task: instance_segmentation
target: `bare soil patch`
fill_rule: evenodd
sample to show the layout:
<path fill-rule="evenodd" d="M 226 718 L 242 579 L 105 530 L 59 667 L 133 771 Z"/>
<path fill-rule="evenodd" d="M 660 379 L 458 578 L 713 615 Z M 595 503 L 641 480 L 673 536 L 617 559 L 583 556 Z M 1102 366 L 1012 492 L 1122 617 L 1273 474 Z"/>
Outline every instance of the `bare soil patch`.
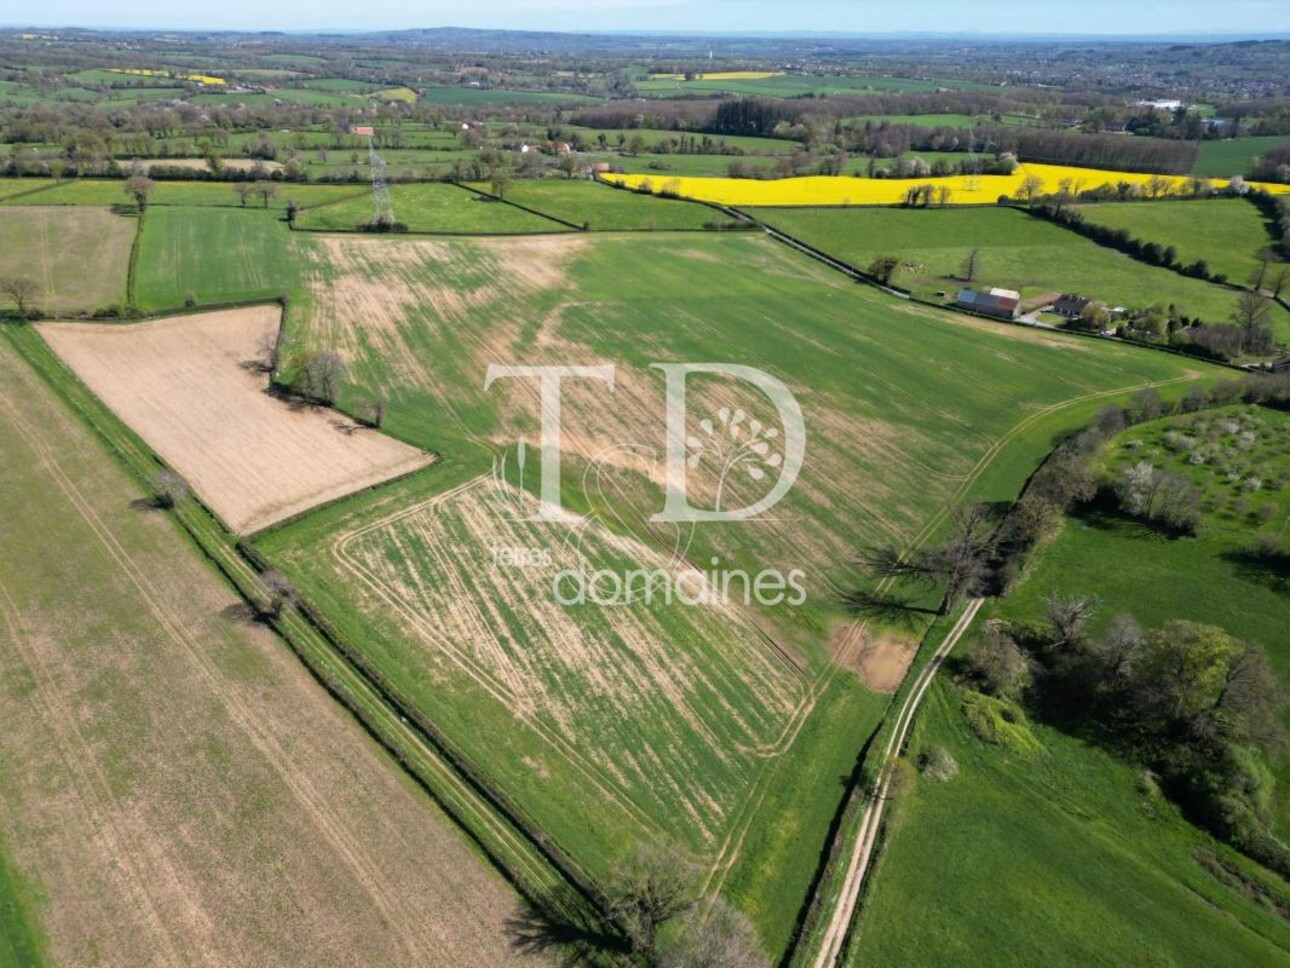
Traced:
<path fill-rule="evenodd" d="M 851 636 L 861 635 L 861 645 L 845 663 L 858 672 L 866 686 L 877 692 L 894 693 L 901 684 L 916 653 L 916 643 L 889 633 L 876 633 L 847 625 L 836 630 L 831 639 L 830 650 L 834 655 L 839 655 Z"/>
<path fill-rule="evenodd" d="M 430 462 L 432 456 L 356 424 L 330 410 L 298 407 L 267 394 L 267 376 L 246 364 L 257 357 L 262 339 L 278 330 L 278 307 L 251 308 L 169 318 L 133 325 L 53 324 L 42 326 L 42 334 L 74 371 L 172 466 L 235 532 L 250 533 L 323 503 L 411 471 Z"/>
<path fill-rule="evenodd" d="M 205 158 L 162 158 L 143 161 L 144 166 L 150 170 L 155 167 L 164 168 L 170 167 L 194 170 L 207 170 L 210 166 Z M 221 159 L 223 167 L 241 171 L 248 171 L 254 168 L 258 164 L 270 171 L 279 170 L 284 167 L 281 162 L 246 158 Z"/>

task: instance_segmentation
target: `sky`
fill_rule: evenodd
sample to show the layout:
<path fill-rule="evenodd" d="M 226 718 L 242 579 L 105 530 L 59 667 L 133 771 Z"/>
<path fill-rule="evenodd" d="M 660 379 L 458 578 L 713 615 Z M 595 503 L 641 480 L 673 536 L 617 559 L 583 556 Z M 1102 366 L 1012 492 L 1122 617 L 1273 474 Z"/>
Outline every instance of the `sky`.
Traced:
<path fill-rule="evenodd" d="M 474 4 L 436 0 L 283 0 L 201 0 L 42 0 L 41 4 L 15 5 L 0 21 L 12 26 L 78 26 L 123 28 L 285 30 L 356 29 L 374 30 L 446 26 L 573 31 L 634 30 L 752 32 L 828 31 L 859 35 L 906 32 L 1013 34 L 1239 34 L 1252 37 L 1290 33 L 1290 0 L 1235 0 L 1217 5 L 1213 0 L 991 0 L 773 0 L 493 0 Z"/>

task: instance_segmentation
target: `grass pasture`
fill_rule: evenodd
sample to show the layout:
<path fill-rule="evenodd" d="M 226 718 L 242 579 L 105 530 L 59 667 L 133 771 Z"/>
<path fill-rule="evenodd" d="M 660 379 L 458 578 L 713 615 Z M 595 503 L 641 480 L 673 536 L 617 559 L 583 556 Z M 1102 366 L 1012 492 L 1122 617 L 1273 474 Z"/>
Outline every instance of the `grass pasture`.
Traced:
<path fill-rule="evenodd" d="M 1084 205 L 1078 208 L 1089 222 L 1127 231 L 1138 238 L 1176 247 L 1180 263 L 1189 265 L 1198 260 L 1206 261 L 1212 272 L 1226 274 L 1230 282 L 1243 285 L 1258 266 L 1257 253 L 1273 243 L 1262 214 L 1249 202 L 1239 199 L 1212 199 L 1197 203 L 1177 201 Z"/>
<path fill-rule="evenodd" d="M 914 729 L 910 750 L 941 745 L 956 758 L 962 771 L 949 783 L 917 778 L 911 791 L 901 798 L 865 897 L 857 936 L 852 940 L 845 963 L 852 968 L 863 965 L 1021 968 L 1041 963 L 1057 968 L 1128 963 L 1202 967 L 1219 964 L 1270 965 L 1284 963 L 1290 950 L 1290 929 L 1284 919 L 1221 883 L 1194 858 L 1197 850 L 1212 851 L 1247 872 L 1253 867 L 1191 826 L 1168 803 L 1141 792 L 1135 771 L 1108 755 L 1037 723 L 1028 727 L 1041 749 L 1033 755 L 984 743 L 967 727 L 957 689 L 943 678 L 934 684 Z"/>
<path fill-rule="evenodd" d="M 390 196 L 396 219 L 406 224 L 410 231 L 424 233 L 467 234 L 519 234 L 569 231 L 568 227 L 551 220 L 493 200 L 450 184 L 428 183 L 390 186 Z M 307 209 L 298 217 L 297 224 L 302 229 L 334 231 L 353 231 L 359 225 L 372 219 L 372 197 L 368 194 Z"/>
<path fill-rule="evenodd" d="M 0 961 L 26 966 L 43 953 L 50 964 L 233 963 L 390 964 L 440 960 L 481 966 L 524 962 L 506 941 L 505 924 L 518 899 L 430 801 L 404 777 L 267 628 L 239 617 L 237 597 L 166 516 L 130 506 L 142 494 L 92 435 L 13 350 L 20 337 L 0 334 L 0 545 L 0 714 L 7 726 L 0 737 L 0 819 L 6 853 L 0 873 Z M 27 900 L 28 939 L 11 929 L 15 896 Z"/>
<path fill-rule="evenodd" d="M 57 183 L 54 179 L 46 178 L 2 178 L 0 182 L 0 201 L 13 198 L 15 196 L 32 194 L 36 195 Z"/>
<path fill-rule="evenodd" d="M 722 214 L 702 205 L 675 199 L 656 199 L 584 180 L 552 179 L 518 181 L 508 186 L 505 197 L 508 201 L 576 225 L 587 225 L 592 231 L 643 230 L 700 230 L 709 222 L 726 220 Z M 479 190 L 487 192 L 489 186 L 479 185 Z"/>
<path fill-rule="evenodd" d="M 1286 136 L 1257 136 L 1246 138 L 1201 142 L 1199 156 L 1192 170 L 1193 175 L 1215 178 L 1229 178 L 1234 175 L 1245 173 L 1254 157 L 1287 142 Z"/>
<path fill-rule="evenodd" d="M 974 86 L 971 82 L 947 81 L 875 76 L 781 74 L 772 74 L 761 78 L 715 76 L 710 79 L 685 80 L 674 77 L 658 77 L 636 82 L 637 89 L 643 94 L 659 96 L 710 96 L 723 93 L 786 98 L 840 94 L 931 92 L 943 87 L 968 89 Z"/>
<path fill-rule="evenodd" d="M 239 210 L 211 207 L 151 207 L 145 215 L 136 278 L 135 301 L 145 312 L 181 308 L 190 292 L 201 305 L 234 300 L 268 299 L 298 290 L 301 262 L 310 245 L 308 238 L 291 232 L 278 214 L 255 209 Z"/>
<path fill-rule="evenodd" d="M 1002 607 L 1009 617 L 1036 618 L 1043 614 L 1043 596 L 1055 590 L 1070 594 L 1096 592 L 1101 602 L 1094 624 L 1097 630 L 1114 616 L 1127 611 L 1149 628 L 1176 618 L 1221 626 L 1235 636 L 1261 642 L 1281 680 L 1290 685 L 1290 654 L 1283 626 L 1289 595 L 1285 581 L 1254 560 L 1250 553 L 1258 533 L 1283 533 L 1290 518 L 1290 416 L 1256 407 L 1234 407 L 1157 420 L 1122 434 L 1105 457 L 1105 473 L 1111 480 L 1144 459 L 1166 472 L 1188 476 L 1201 493 L 1205 527 L 1197 538 L 1170 538 L 1142 524 L 1107 511 L 1095 510 L 1069 521 L 1061 536 L 1042 552 L 1026 581 Z M 1276 755 L 1277 787 L 1274 799 L 1278 832 L 1290 831 L 1290 756 Z"/>
<path fill-rule="evenodd" d="M 540 91 L 473 88 L 463 86 L 430 84 L 418 89 L 422 99 L 428 103 L 445 106 L 459 106 L 466 107 L 485 104 L 573 104 L 577 105 L 595 103 L 601 99 L 581 94 Z"/>
<path fill-rule="evenodd" d="M 864 582 L 848 562 L 866 543 L 919 541 L 935 530 L 948 502 L 985 485 L 993 459 L 1020 445 L 1028 455 L 988 482 L 991 493 L 1014 493 L 1063 424 L 1063 408 L 1081 409 L 1146 382 L 1181 380 L 1198 364 L 1155 353 L 949 318 L 875 296 L 758 234 L 655 234 L 473 240 L 326 237 L 310 279 L 309 314 L 293 318 L 292 340 L 338 349 L 352 364 L 348 399 L 385 398 L 388 432 L 443 455 L 437 467 L 262 536 L 256 545 L 299 584 L 384 678 L 489 777 L 496 777 L 551 840 L 600 877 L 642 829 L 658 831 L 687 844 L 708 866 L 712 881 L 755 917 L 771 953 L 783 951 L 851 764 L 886 703 L 855 674 L 865 643 L 830 590 Z M 646 523 L 659 504 L 657 469 L 648 456 L 661 448 L 662 391 L 651 361 L 730 360 L 774 373 L 799 395 L 810 435 L 809 457 L 797 484 L 769 520 L 678 534 Z M 650 562 L 675 574 L 678 539 L 688 560 L 748 569 L 802 567 L 811 598 L 804 604 L 698 615 L 682 607 L 552 610 L 550 564 L 515 568 L 495 561 L 492 548 L 547 548 L 562 563 L 570 542 L 617 569 Z M 516 523 L 488 486 L 496 457 L 509 452 L 512 472 L 500 494 L 514 496 L 514 441 L 535 434 L 534 394 L 514 380 L 483 390 L 488 363 L 616 363 L 616 389 L 574 380 L 564 389 L 565 502 L 590 520 L 581 533 Z M 737 404 L 760 416 L 766 405 L 739 388 L 699 381 L 692 406 L 709 412 Z M 633 676 L 634 701 L 622 701 L 622 675 Z M 731 492 L 743 500 L 750 486 L 735 481 Z M 915 627 L 886 631 L 917 640 Z"/>
<path fill-rule="evenodd" d="M 1154 302 L 1176 305 L 1185 313 L 1214 322 L 1226 321 L 1234 306 L 1236 294 L 1224 288 L 1141 263 L 1071 232 L 1013 209 L 988 208 L 935 210 L 874 209 L 858 210 L 815 209 L 754 211 L 758 218 L 863 269 L 878 255 L 894 255 L 903 263 L 892 281 L 930 299 L 939 291 L 953 292 L 964 285 L 958 278 L 964 258 L 974 248 L 981 249 L 975 284 L 1017 289 L 1024 297 L 1054 292 L 1072 292 L 1131 308 L 1142 308 Z M 1283 330 L 1290 331 L 1290 315 L 1281 310 L 1278 321 Z"/>
<path fill-rule="evenodd" d="M 33 206 L 0 206 L 0 236 L 21 242 L 0 248 L 0 275 L 34 280 L 41 290 L 32 303 L 46 313 L 88 312 L 125 301 L 128 265 L 137 222 L 133 216 L 118 215 L 105 208 L 58 209 Z"/>

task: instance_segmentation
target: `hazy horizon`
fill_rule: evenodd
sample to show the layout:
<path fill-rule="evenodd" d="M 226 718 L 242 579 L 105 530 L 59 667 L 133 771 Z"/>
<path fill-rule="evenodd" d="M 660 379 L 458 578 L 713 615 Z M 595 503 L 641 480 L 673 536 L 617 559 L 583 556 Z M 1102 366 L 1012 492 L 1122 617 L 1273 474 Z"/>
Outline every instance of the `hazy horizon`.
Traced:
<path fill-rule="evenodd" d="M 49 0 L 31 20 L 5 21 L 6 28 L 280 31 L 382 31 L 441 27 L 579 32 L 644 32 L 743 35 L 833 34 L 854 37 L 893 34 L 924 34 L 932 36 L 994 36 L 1149 37 L 1186 35 L 1253 38 L 1290 33 L 1290 4 L 1268 0 L 1240 0 L 1223 8 L 1221 22 L 1215 20 L 1213 4 L 1190 0 L 1127 6 L 1114 0 L 1091 0 L 1075 5 L 1002 0 L 969 6 L 947 0 L 927 0 L 919 6 L 896 8 L 886 3 L 801 0 L 790 7 L 767 0 L 607 0 L 590 7 L 579 0 L 501 0 L 471 13 L 457 4 L 430 2 L 411 6 L 390 0 L 369 0 L 357 14 L 353 4 L 324 0 L 294 7 L 233 0 L 217 5 L 186 3 L 169 4 L 161 14 L 149 0 L 123 0 L 107 10 L 88 0 Z"/>

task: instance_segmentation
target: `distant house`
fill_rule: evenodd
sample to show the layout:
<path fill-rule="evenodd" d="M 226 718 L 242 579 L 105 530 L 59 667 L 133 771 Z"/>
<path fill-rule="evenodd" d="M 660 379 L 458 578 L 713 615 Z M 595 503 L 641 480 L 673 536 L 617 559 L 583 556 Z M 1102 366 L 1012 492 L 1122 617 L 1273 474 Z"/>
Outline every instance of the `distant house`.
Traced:
<path fill-rule="evenodd" d="M 1286 356 L 1272 363 L 1270 368 L 1272 373 L 1290 373 L 1290 356 Z"/>
<path fill-rule="evenodd" d="M 1076 319 L 1080 317 L 1088 306 L 1092 304 L 1093 300 L 1074 294 L 1068 293 L 1060 296 L 1053 304 L 1051 312 L 1069 319 Z"/>
<path fill-rule="evenodd" d="M 1020 294 L 1015 291 L 997 288 L 993 288 L 986 292 L 980 292 L 972 290 L 963 290 L 957 293 L 955 303 L 957 307 L 973 312 L 1005 319 L 1013 319 L 1017 315 L 1021 300 Z"/>

